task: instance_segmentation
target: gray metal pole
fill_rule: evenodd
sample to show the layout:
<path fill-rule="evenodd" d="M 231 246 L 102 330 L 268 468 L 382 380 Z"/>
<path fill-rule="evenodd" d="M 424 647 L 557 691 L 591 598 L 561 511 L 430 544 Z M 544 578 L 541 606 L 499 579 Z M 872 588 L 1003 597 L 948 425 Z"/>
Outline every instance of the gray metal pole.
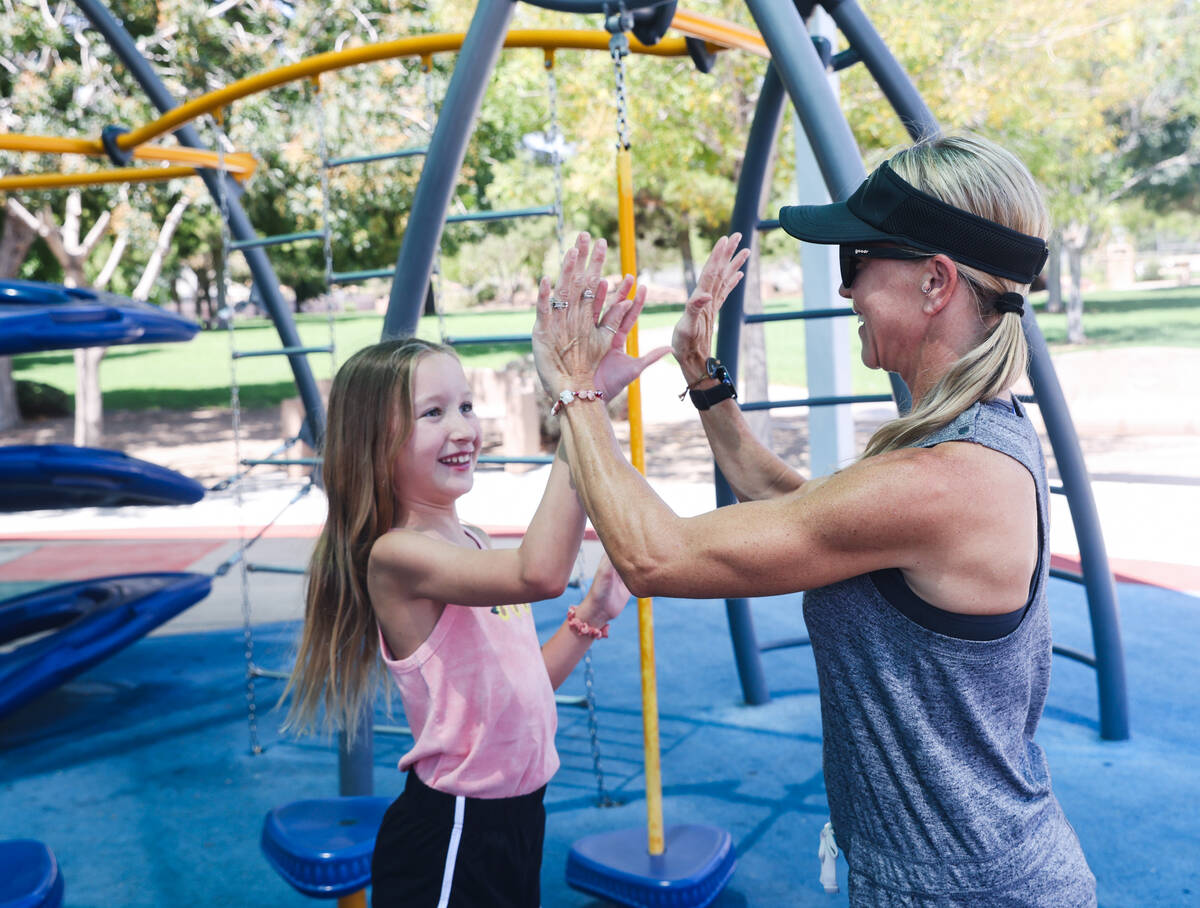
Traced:
<path fill-rule="evenodd" d="M 165 113 L 178 105 L 124 27 L 99 0 L 76 0 L 77 4 L 92 24 L 104 37 L 159 111 Z M 278 279 L 263 249 L 247 249 L 244 253 L 256 287 L 275 325 L 283 346 L 287 348 L 304 346 L 299 336 L 288 304 L 280 292 Z M 325 419 L 324 405 L 306 356 L 302 354 L 289 354 L 288 359 L 305 411 L 306 442 L 317 448 L 324 434 Z M 241 190 L 235 180 L 227 174 L 225 187 L 231 233 L 236 240 L 247 241 L 258 236 L 238 200 Z M 173 132 L 181 144 L 189 147 L 207 149 L 194 127 L 188 124 Z M 219 172 L 214 170 L 198 170 L 215 201 L 220 197 Z"/>
<path fill-rule="evenodd" d="M 773 0 L 747 0 L 747 5 L 766 43 L 816 156 L 831 197 L 836 201 L 845 199 L 862 183 L 866 175 L 854 137 L 826 78 L 826 72 L 805 25 L 794 5 Z"/>
<path fill-rule="evenodd" d="M 356 738 L 352 747 L 348 745 L 348 735 L 343 731 L 339 736 L 339 753 L 338 766 L 339 794 L 343 796 L 358 796 L 371 795 L 373 791 L 373 715 L 366 711 L 356 731 Z"/>
<path fill-rule="evenodd" d="M 1116 593 L 1089 479 L 1072 420 L 1040 329 L 1032 312 L 1028 309 L 1021 319 L 1030 352 L 1030 377 L 1064 487 L 1080 551 L 1081 568 L 1088 600 L 1097 676 L 1101 738 L 1109 740 L 1127 740 L 1130 734 L 1123 649 Z"/>
<path fill-rule="evenodd" d="M 825 69 L 795 5 L 774 0 L 747 0 L 747 5 L 768 47 L 802 125 L 831 197 L 836 201 L 844 200 L 864 181 L 866 174 L 856 142 L 838 102 L 827 81 Z M 898 411 L 905 414 L 911 407 L 911 395 L 899 375 L 888 374 Z"/>
<path fill-rule="evenodd" d="M 382 332 L 382 339 L 391 339 L 415 334 L 430 282 L 435 255 L 440 243 L 446 214 L 483 96 L 502 46 L 515 5 L 514 0 L 480 0 L 463 42 L 441 111 L 438 117 L 410 212 L 399 255 Z"/>
<path fill-rule="evenodd" d="M 894 57 L 855 0 L 822 0 L 822 4 L 833 18 L 852 49 L 856 51 L 881 89 L 911 137 L 916 140 L 933 136 L 940 132 L 940 125 L 919 94 L 907 73 Z"/>
<path fill-rule="evenodd" d="M 773 64 L 768 64 L 750 130 L 730 223 L 730 232 L 742 233 L 742 247 L 750 248 L 756 237 L 763 191 L 783 109 L 784 93 L 777 69 Z M 745 702 L 751 705 L 761 705 L 770 700 L 749 601 L 745 598 L 726 599 L 726 609 L 736 664 Z M 731 292 L 723 305 L 717 331 L 717 354 L 736 381 L 740 331 L 743 319 L 745 284 L 743 280 Z M 736 497 L 719 468 L 714 466 L 717 507 L 736 503 Z"/>

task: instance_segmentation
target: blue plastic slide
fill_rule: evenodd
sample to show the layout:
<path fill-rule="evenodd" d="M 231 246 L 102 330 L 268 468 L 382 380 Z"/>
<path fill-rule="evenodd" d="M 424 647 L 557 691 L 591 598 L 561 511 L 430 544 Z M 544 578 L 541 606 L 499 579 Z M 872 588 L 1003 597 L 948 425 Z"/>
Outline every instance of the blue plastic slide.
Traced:
<path fill-rule="evenodd" d="M 0 355 L 135 343 L 158 343 L 190 340 L 200 328 L 197 324 L 153 305 L 113 294 L 86 288 L 69 288 L 56 284 L 18 280 L 0 280 Z"/>
<path fill-rule="evenodd" d="M 99 663 L 208 595 L 211 589 L 210 576 L 182 571 L 111 576 L 60 584 L 0 602 L 0 717 L 10 712 Z"/>
<path fill-rule="evenodd" d="M 52 508 L 103 507 L 195 503 L 205 495 L 205 489 L 199 482 L 167 468 L 111 450 L 65 445 L 18 445 L 0 447 L 0 511 L 9 512 Z"/>

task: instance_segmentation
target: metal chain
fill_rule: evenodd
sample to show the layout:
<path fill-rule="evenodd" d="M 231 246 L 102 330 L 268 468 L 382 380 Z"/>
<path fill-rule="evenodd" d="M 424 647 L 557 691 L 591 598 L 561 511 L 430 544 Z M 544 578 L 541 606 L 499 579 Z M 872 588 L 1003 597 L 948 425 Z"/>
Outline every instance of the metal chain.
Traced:
<path fill-rule="evenodd" d="M 217 180 L 221 227 L 221 279 L 218 283 L 218 295 L 219 311 L 226 311 L 230 354 L 231 382 L 231 403 L 234 443 L 235 469 L 241 468 L 241 424 L 240 393 L 237 371 L 237 352 L 233 310 L 229 300 L 229 255 L 232 238 L 229 221 L 228 174 L 224 154 L 224 133 L 217 118 L 213 117 L 212 122 L 218 159 Z M 257 671 L 253 661 L 253 635 L 251 623 L 248 572 L 245 559 L 239 560 L 242 600 L 244 655 L 246 666 L 246 695 L 248 727 L 251 753 L 257 755 L 263 752 L 257 733 L 257 717 L 254 679 Z M 243 484 L 239 482 L 234 485 L 235 501 L 239 515 L 243 513 Z M 245 548 L 245 526 L 239 519 L 239 552 Z"/>
<path fill-rule="evenodd" d="M 584 657 L 585 704 L 587 712 L 587 721 L 594 775 L 596 780 L 597 793 L 596 804 L 602 807 L 615 806 L 622 802 L 614 800 L 607 791 L 601 761 L 597 715 L 597 705 L 594 687 L 594 676 L 591 649 L 589 648 Z M 583 552 L 581 548 L 577 554 L 573 568 L 571 586 L 584 591 L 583 573 Z"/>
<path fill-rule="evenodd" d="M 434 249 L 431 277 L 434 307 L 437 316 L 440 340 L 444 342 L 448 335 L 442 303 L 441 257 L 440 243 Z M 437 115 L 433 90 L 433 69 L 431 56 L 422 59 L 426 104 L 426 112 L 430 135 L 429 140 L 431 146 Z"/>
<path fill-rule="evenodd" d="M 563 194 L 562 159 L 561 152 L 562 143 L 558 115 L 558 87 L 552 52 L 547 52 L 545 60 L 548 90 L 550 144 L 552 153 L 555 195 L 556 235 L 558 250 L 558 260 L 561 261 L 565 253 L 565 236 Z"/>
<path fill-rule="evenodd" d="M 599 746 L 599 738 L 592 657 L 590 650 L 585 654 L 585 694 L 593 767 L 597 788 L 597 806 L 606 807 L 615 806 L 620 803 L 612 798 L 606 790 L 604 775 L 601 764 L 601 756 Z"/>
<path fill-rule="evenodd" d="M 630 146 L 629 126 L 628 122 L 624 58 L 629 54 L 629 43 L 625 31 L 632 27 L 631 15 L 626 12 L 622 2 L 618 13 L 606 17 L 606 28 L 611 34 L 609 46 L 614 68 L 617 115 L 617 126 L 618 146 L 619 150 L 628 150 Z"/>
<path fill-rule="evenodd" d="M 337 363 L 335 345 L 335 324 L 333 302 L 333 274 L 332 229 L 328 167 L 329 156 L 325 128 L 325 117 L 319 78 L 313 78 L 314 110 L 319 149 L 320 181 L 322 211 L 323 245 L 326 285 L 326 300 L 327 322 L 329 336 L 328 341 L 331 359 L 331 374 L 336 372 Z"/>

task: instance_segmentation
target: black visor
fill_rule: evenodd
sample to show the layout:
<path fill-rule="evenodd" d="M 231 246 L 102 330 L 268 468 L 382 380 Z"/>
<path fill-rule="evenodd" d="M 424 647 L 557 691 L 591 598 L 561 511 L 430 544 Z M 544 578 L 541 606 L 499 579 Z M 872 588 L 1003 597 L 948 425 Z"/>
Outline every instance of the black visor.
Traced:
<path fill-rule="evenodd" d="M 884 162 L 846 201 L 825 205 L 784 206 L 779 212 L 780 224 L 787 233 L 801 240 L 823 244 L 868 243 L 888 242 L 948 255 L 956 261 L 994 275 L 1028 285 L 1041 272 L 1049 252 L 1044 239 L 1023 234 L 1002 225 L 947 204 L 905 182 Z"/>

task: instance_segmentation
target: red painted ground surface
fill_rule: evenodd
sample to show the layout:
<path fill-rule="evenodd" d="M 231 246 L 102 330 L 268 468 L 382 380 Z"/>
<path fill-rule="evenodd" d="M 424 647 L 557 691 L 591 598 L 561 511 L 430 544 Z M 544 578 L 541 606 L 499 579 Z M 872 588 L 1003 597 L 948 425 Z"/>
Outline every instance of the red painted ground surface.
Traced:
<path fill-rule="evenodd" d="M 133 531 L 110 531 L 104 541 L 84 534 L 51 533 L 25 536 L 28 540 L 40 539 L 55 540 L 0 565 L 0 581 L 31 580 L 74 580 L 119 573 L 186 570 L 196 561 L 227 542 L 238 540 L 238 530 L 229 527 L 156 530 L 156 540 L 138 540 Z M 1188 592 L 1200 591 L 1200 566 L 1143 560 L 1111 558 L 1110 566 L 1117 581 L 1153 585 Z M 275 527 L 265 535 L 270 538 L 316 538 L 319 526 Z M 1076 556 L 1052 555 L 1052 567 L 1079 572 L 1081 564 Z M 522 527 L 493 527 L 486 530 L 496 539 L 522 535 Z M 187 533 L 188 538 L 171 538 L 177 533 Z M 595 532 L 589 528 L 587 538 L 595 540 Z"/>
<path fill-rule="evenodd" d="M 1141 560 L 1110 558 L 1109 565 L 1116 581 L 1150 585 L 1188 592 L 1200 591 L 1200 566 Z M 1051 562 L 1052 567 L 1076 572 L 1080 571 L 1080 562 L 1078 557 L 1062 555 L 1052 555 Z"/>
<path fill-rule="evenodd" d="M 66 581 L 127 573 L 187 570 L 193 563 L 224 544 L 224 540 L 145 540 L 136 542 L 67 542 L 43 545 L 0 565 L 0 581 L 49 580 Z"/>

